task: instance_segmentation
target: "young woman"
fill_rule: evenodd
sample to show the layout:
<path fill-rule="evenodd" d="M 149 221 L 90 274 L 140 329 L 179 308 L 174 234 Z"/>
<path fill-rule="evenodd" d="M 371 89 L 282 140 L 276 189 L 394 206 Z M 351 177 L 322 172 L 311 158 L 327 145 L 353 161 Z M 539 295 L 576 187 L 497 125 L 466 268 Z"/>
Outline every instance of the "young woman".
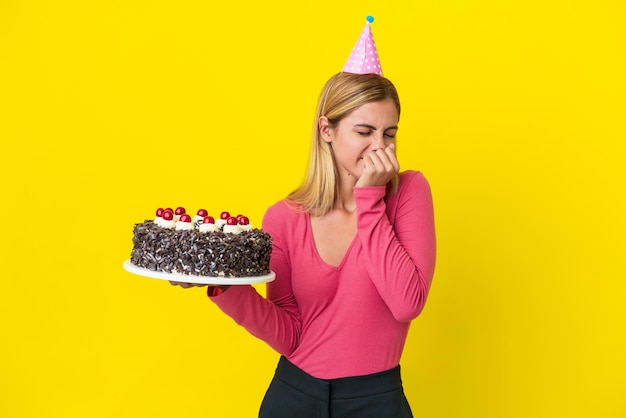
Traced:
<path fill-rule="evenodd" d="M 263 221 L 263 229 L 274 237 L 271 267 L 277 279 L 267 284 L 267 298 L 262 297 L 252 286 L 208 287 L 209 298 L 239 324 L 274 348 L 282 356 L 260 409 L 260 417 L 351 417 L 400 418 L 413 416 L 403 392 L 399 364 L 410 323 L 423 309 L 433 277 L 435 262 L 435 234 L 431 193 L 426 178 L 418 171 L 400 171 L 395 151 L 400 109 L 397 91 L 389 80 L 377 74 L 355 74 L 342 72 L 330 78 L 321 93 L 318 104 L 308 170 L 302 185 L 285 199 L 269 207 Z"/>

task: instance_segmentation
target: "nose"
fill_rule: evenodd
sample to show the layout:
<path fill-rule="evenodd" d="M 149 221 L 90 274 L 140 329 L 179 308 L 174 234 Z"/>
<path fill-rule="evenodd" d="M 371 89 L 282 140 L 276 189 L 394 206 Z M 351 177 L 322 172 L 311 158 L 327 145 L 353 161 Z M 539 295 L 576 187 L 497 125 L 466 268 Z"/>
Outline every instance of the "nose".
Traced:
<path fill-rule="evenodd" d="M 383 135 L 382 133 L 374 133 L 372 136 L 372 144 L 371 149 L 374 151 L 385 148 L 385 144 L 384 140 Z"/>

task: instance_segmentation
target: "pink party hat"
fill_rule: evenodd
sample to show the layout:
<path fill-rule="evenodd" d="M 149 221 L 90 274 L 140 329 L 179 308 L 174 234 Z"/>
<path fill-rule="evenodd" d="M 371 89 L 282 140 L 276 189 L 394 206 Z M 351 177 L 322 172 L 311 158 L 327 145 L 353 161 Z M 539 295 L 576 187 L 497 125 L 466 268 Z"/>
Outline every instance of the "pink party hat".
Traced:
<path fill-rule="evenodd" d="M 370 25 L 375 19 L 371 16 L 367 16 L 365 26 L 346 63 L 343 68 L 342 72 L 361 74 L 375 73 L 381 76 L 383 75 L 376 47 L 371 30 Z"/>

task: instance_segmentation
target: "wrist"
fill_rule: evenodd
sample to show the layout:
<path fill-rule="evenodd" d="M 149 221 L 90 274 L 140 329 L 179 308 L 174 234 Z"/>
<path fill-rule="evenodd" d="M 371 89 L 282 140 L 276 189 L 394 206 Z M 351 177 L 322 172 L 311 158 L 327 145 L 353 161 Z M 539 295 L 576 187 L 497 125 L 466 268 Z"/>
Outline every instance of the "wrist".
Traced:
<path fill-rule="evenodd" d="M 218 296 L 225 292 L 230 286 L 226 285 L 211 285 L 207 287 L 207 294 L 209 297 L 213 297 Z"/>

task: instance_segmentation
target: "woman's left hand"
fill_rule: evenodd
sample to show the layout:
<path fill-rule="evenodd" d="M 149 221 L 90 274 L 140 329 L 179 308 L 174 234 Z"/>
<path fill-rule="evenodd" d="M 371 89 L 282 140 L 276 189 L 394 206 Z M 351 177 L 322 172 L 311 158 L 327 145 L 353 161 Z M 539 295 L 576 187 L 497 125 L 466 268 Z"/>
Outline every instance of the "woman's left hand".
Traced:
<path fill-rule="evenodd" d="M 386 147 L 375 150 L 364 156 L 363 161 L 364 165 L 362 174 L 354 187 L 383 186 L 387 184 L 399 171 L 400 166 L 395 154 L 395 148 L 394 144 L 390 144 Z"/>

